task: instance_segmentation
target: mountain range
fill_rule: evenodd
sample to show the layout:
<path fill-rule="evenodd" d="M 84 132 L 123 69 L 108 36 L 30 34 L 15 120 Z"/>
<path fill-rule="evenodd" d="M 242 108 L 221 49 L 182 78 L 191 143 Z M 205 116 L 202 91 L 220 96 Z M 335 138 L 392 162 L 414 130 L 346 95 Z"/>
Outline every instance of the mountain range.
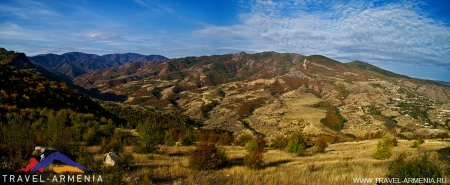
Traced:
<path fill-rule="evenodd" d="M 203 122 L 205 128 L 223 129 L 238 134 L 246 133 L 266 135 L 270 138 L 285 136 L 300 130 L 309 135 L 332 135 L 365 138 L 387 131 L 407 138 L 419 135 L 426 137 L 448 131 L 450 124 L 448 109 L 450 111 L 450 87 L 436 82 L 417 79 L 394 73 L 360 61 L 344 63 L 319 55 L 304 56 L 299 54 L 268 52 L 249 54 L 243 52 L 234 54 L 181 58 L 167 60 L 163 62 L 135 62 L 85 73 L 72 79 L 75 84 L 87 89 L 95 89 L 101 92 L 127 96 L 126 104 L 148 106 L 169 110 L 179 111 L 188 116 Z"/>
<path fill-rule="evenodd" d="M 163 61 L 168 59 L 164 56 L 158 55 L 144 55 L 132 53 L 116 54 L 109 54 L 103 55 L 89 54 L 78 52 L 70 52 L 59 55 L 55 54 L 43 54 L 34 56 L 29 58 L 30 62 L 37 65 L 42 67 L 47 70 L 51 72 L 63 75 L 66 77 L 72 78 L 88 72 L 95 71 L 93 70 L 104 68 L 116 66 L 132 62 L 143 61 Z"/>
<path fill-rule="evenodd" d="M 300 130 L 308 136 L 331 135 L 340 138 L 371 138 L 383 132 L 390 132 L 404 138 L 423 137 L 434 137 L 444 132 L 448 132 L 450 127 L 450 87 L 437 82 L 412 78 L 385 70 L 361 61 L 344 63 L 319 55 L 304 56 L 300 54 L 268 52 L 249 54 L 243 52 L 231 54 L 170 59 L 133 54 L 93 55 L 73 52 L 60 55 L 47 54 L 29 58 L 37 65 L 32 64 L 23 53 L 9 52 L 3 49 L 1 55 L 3 80 L 1 86 L 3 95 L 1 101 L 6 105 L 30 106 L 62 108 L 66 107 L 83 112 L 94 112 L 103 109 L 96 103 L 85 97 L 86 95 L 96 99 L 108 94 L 107 100 L 121 100 L 120 104 L 130 105 L 178 112 L 203 124 L 203 128 L 226 130 L 238 135 L 245 133 L 266 136 L 270 139 L 288 136 Z M 59 63 L 68 66 L 82 66 L 78 73 L 64 73 L 48 66 L 58 66 Z M 65 75 L 64 81 L 73 88 L 59 82 L 61 74 Z"/>

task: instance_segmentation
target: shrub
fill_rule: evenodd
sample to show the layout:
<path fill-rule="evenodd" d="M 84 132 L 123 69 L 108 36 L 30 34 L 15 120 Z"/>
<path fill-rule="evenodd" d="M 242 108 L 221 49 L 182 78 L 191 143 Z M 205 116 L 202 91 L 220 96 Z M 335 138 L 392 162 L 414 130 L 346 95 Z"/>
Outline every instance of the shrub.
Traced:
<path fill-rule="evenodd" d="M 259 138 L 254 138 L 254 139 L 250 141 L 246 144 L 247 154 L 244 158 L 244 164 L 250 168 L 255 169 L 259 169 L 263 167 L 264 163 L 263 158 L 264 148 L 266 145 L 265 139 L 257 137 Z"/>
<path fill-rule="evenodd" d="M 316 152 L 324 152 L 326 148 L 327 146 L 328 148 L 327 138 L 322 136 L 320 137 L 318 137 L 315 142 L 314 144 L 316 149 Z"/>
<path fill-rule="evenodd" d="M 165 131 L 164 142 L 165 145 L 169 146 L 173 146 L 179 139 L 182 135 L 184 135 L 185 130 L 180 128 L 170 128 L 169 130 Z"/>
<path fill-rule="evenodd" d="M 248 151 L 247 155 L 244 158 L 244 164 L 248 167 L 252 169 L 260 169 L 262 168 L 264 164 L 263 157 L 263 151 Z"/>
<path fill-rule="evenodd" d="M 118 137 L 113 137 L 110 139 L 103 139 L 100 146 L 103 153 L 104 152 L 109 152 L 113 151 L 116 152 L 121 152 L 123 151 L 123 147 L 124 145 Z"/>
<path fill-rule="evenodd" d="M 264 150 L 265 145 L 266 147 L 266 141 L 262 138 L 258 137 L 248 142 L 247 143 L 245 146 L 248 152 L 249 151 L 253 151 Z"/>
<path fill-rule="evenodd" d="M 117 167 L 127 172 L 131 170 L 132 167 L 133 155 L 129 153 L 124 153 L 120 154 L 117 160 L 115 167 Z"/>
<path fill-rule="evenodd" d="M 397 178 L 401 179 L 410 178 L 432 178 L 434 179 L 443 177 L 441 172 L 440 168 L 437 163 L 434 162 L 429 159 L 429 155 L 426 153 L 420 157 L 415 159 L 409 160 L 405 160 L 406 156 L 403 154 L 398 157 L 395 161 L 389 165 L 388 170 L 388 178 Z"/>
<path fill-rule="evenodd" d="M 96 130 L 93 128 L 89 128 L 85 134 L 83 135 L 83 139 L 86 141 L 88 145 L 93 145 L 98 144 L 98 143 L 100 139 L 100 138 L 97 134 Z"/>
<path fill-rule="evenodd" d="M 231 145 L 232 141 L 233 143 L 233 138 L 231 134 L 231 133 L 226 132 L 221 134 L 220 133 L 218 140 L 218 144 L 221 145 Z"/>
<path fill-rule="evenodd" d="M 423 140 L 423 138 L 418 138 L 418 139 L 414 141 L 411 147 L 413 148 L 417 148 L 426 141 Z"/>
<path fill-rule="evenodd" d="M 240 136 L 239 137 L 236 141 L 235 144 L 239 146 L 245 146 L 247 143 L 248 142 L 252 140 L 254 138 L 250 135 L 248 134 L 244 134 Z"/>
<path fill-rule="evenodd" d="M 233 140 L 232 133 L 228 131 L 217 129 L 212 130 L 204 129 L 205 130 L 201 130 L 197 135 L 197 141 L 200 142 L 214 144 L 225 145 L 229 145 L 231 144 Z"/>
<path fill-rule="evenodd" d="M 286 148 L 286 147 L 288 143 L 288 139 L 284 137 L 279 137 L 275 138 L 272 142 L 270 146 L 273 148 L 278 149 L 282 149 Z"/>
<path fill-rule="evenodd" d="M 192 129 L 188 129 L 186 133 L 182 136 L 179 139 L 179 143 L 180 141 L 181 145 L 187 146 L 189 145 L 193 145 L 195 141 L 195 137 L 193 132 Z"/>
<path fill-rule="evenodd" d="M 390 135 L 386 135 L 385 138 L 384 136 L 382 142 L 386 145 L 393 147 L 397 146 L 398 144 L 398 139 L 394 136 Z"/>
<path fill-rule="evenodd" d="M 377 148 L 374 154 L 374 158 L 377 159 L 381 160 L 386 159 L 387 159 L 392 155 L 391 151 L 391 147 L 383 144 L 384 143 L 380 142 L 377 144 Z"/>
<path fill-rule="evenodd" d="M 301 132 L 299 132 L 290 137 L 290 138 L 286 147 L 286 150 L 291 153 L 293 153 L 299 156 L 301 156 L 305 154 L 308 147 L 311 147 L 311 145 L 308 139 L 305 138 Z"/>
<path fill-rule="evenodd" d="M 420 143 L 418 144 L 422 144 L 425 143 L 424 139 L 420 137 L 421 138 L 419 138 L 416 140 Z"/>
<path fill-rule="evenodd" d="M 226 163 L 226 157 L 224 152 L 219 150 L 214 144 L 199 144 L 191 153 L 189 159 L 189 164 L 192 169 L 201 170 L 208 170 L 217 169 L 224 166 Z"/>
<path fill-rule="evenodd" d="M 390 135 L 386 135 L 378 142 L 376 152 L 375 150 L 374 157 L 376 159 L 380 159 L 380 160 L 384 159 L 388 159 L 391 155 L 391 148 L 397 146 L 398 144 L 398 139 L 394 136 Z"/>
<path fill-rule="evenodd" d="M 99 134 L 103 136 L 112 136 L 114 133 L 114 128 L 115 130 L 114 126 L 110 125 L 100 125 L 97 131 L 98 133 Z"/>

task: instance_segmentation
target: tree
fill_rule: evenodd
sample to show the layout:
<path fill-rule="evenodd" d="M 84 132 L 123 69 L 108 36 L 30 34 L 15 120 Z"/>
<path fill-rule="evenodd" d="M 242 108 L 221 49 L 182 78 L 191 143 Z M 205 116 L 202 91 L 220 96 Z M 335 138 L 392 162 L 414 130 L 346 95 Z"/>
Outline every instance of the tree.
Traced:
<path fill-rule="evenodd" d="M 310 141 L 306 138 L 305 138 L 301 132 L 298 132 L 291 136 L 286 147 L 286 150 L 291 153 L 293 153 L 299 156 L 304 155 L 306 152 L 306 148 L 311 147 Z"/>
<path fill-rule="evenodd" d="M 147 122 L 138 125 L 137 129 L 139 133 L 141 141 L 140 143 L 141 145 L 141 151 L 144 152 L 148 153 L 156 151 L 159 147 L 158 145 L 163 143 L 164 139 L 164 128 L 158 123 L 154 121 L 145 121 Z"/>
<path fill-rule="evenodd" d="M 401 179 L 414 178 L 426 178 L 435 179 L 443 177 L 438 164 L 429 159 L 429 154 L 425 153 L 420 157 L 413 159 L 409 160 L 405 160 L 406 155 L 399 155 L 399 157 L 388 166 L 388 171 L 387 178 L 397 178 Z"/>
<path fill-rule="evenodd" d="M 266 146 L 266 142 L 263 138 L 257 137 L 250 141 L 246 144 L 247 153 L 245 157 L 244 158 L 244 164 L 250 168 L 253 169 L 258 169 L 262 168 L 264 164 L 263 157 L 264 151 L 265 153 L 264 147 Z"/>

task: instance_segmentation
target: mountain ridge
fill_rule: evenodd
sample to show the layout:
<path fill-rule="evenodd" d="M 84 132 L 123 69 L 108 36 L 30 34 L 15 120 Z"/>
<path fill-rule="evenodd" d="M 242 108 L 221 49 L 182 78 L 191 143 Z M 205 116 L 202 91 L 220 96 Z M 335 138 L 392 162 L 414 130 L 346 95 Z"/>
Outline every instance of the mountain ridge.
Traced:
<path fill-rule="evenodd" d="M 169 59 L 161 55 L 143 55 L 134 53 L 112 54 L 98 55 L 94 54 L 90 54 L 79 52 L 68 52 L 60 55 L 51 53 L 47 54 L 41 54 L 30 57 L 28 57 L 32 63 L 42 67 L 52 72 L 71 78 L 78 76 L 84 73 L 103 68 L 111 67 L 127 63 L 139 61 L 152 61 L 156 62 Z"/>

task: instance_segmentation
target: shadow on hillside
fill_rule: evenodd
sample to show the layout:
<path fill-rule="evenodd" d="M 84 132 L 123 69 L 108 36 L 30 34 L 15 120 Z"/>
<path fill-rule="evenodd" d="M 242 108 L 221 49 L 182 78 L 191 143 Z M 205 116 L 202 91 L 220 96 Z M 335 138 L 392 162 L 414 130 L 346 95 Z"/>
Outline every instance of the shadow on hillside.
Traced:
<path fill-rule="evenodd" d="M 176 152 L 172 153 L 167 153 L 166 155 L 170 157 L 181 157 L 186 156 L 189 154 L 186 152 Z"/>
<path fill-rule="evenodd" d="M 173 176 L 171 175 L 167 177 L 152 177 L 150 178 L 153 183 L 156 184 L 179 184 L 174 182 L 178 179 L 183 179 L 187 178 L 187 176 L 179 175 Z"/>
<path fill-rule="evenodd" d="M 227 167 L 242 166 L 244 166 L 244 158 L 240 157 L 242 158 L 235 158 L 228 160 L 228 164 Z M 279 161 L 275 161 L 267 163 L 264 166 L 264 168 L 273 167 L 277 167 L 277 166 L 291 162 L 293 160 L 277 160 Z"/>
<path fill-rule="evenodd" d="M 242 157 L 237 158 L 229 159 L 228 162 L 227 167 L 242 166 L 244 165 L 244 158 Z"/>
<path fill-rule="evenodd" d="M 96 88 L 91 88 L 93 89 L 85 90 L 86 94 L 87 94 L 91 97 L 102 100 L 107 101 L 123 102 L 123 101 L 127 100 L 128 97 L 123 95 L 118 95 L 113 93 L 107 92 L 101 92 Z"/>
<path fill-rule="evenodd" d="M 279 161 L 274 161 L 266 164 L 264 167 L 264 168 L 273 167 L 277 167 L 277 166 L 291 162 L 293 160 L 277 160 Z"/>

